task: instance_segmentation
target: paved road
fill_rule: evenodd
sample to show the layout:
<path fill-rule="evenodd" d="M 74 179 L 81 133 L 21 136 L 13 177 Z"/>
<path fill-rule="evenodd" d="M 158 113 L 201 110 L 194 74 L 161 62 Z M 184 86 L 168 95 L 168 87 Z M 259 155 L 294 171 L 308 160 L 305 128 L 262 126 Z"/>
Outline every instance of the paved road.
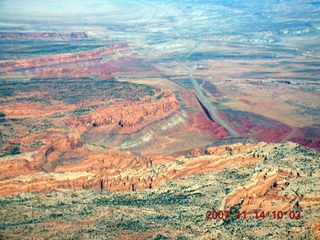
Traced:
<path fill-rule="evenodd" d="M 176 61 L 188 74 L 195 89 L 198 95 L 199 99 L 205 107 L 206 107 L 214 121 L 215 121 L 220 125 L 224 127 L 230 134 L 233 137 L 237 137 L 238 135 L 230 126 L 219 117 L 216 111 L 212 106 L 211 104 L 203 94 L 201 91 L 201 90 L 192 73 L 181 63 L 179 59 L 182 57 L 186 56 L 188 54 L 200 44 L 200 42 L 197 42 L 195 46 L 196 47 L 194 47 L 186 53 L 177 58 Z"/>

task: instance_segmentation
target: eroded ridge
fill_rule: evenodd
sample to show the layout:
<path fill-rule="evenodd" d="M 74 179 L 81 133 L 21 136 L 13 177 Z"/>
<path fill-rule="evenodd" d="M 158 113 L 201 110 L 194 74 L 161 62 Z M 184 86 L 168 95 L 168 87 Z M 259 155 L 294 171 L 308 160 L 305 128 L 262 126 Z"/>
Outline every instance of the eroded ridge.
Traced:
<path fill-rule="evenodd" d="M 61 153 L 68 151 L 82 153 L 83 145 L 80 139 L 75 136 L 65 138 L 61 138 L 47 148 L 43 153 L 34 156 L 35 160 L 31 161 L 19 159 L 5 162 L 1 170 L 3 174 L 0 190 L 1 195 L 23 192 L 34 191 L 45 189 L 86 188 L 100 189 L 114 191 L 132 191 L 153 188 L 168 181 L 180 179 L 204 173 L 224 171 L 229 168 L 242 169 L 251 166 L 259 166 L 263 165 L 272 167 L 272 171 L 265 171 L 252 175 L 252 181 L 249 185 L 240 186 L 225 198 L 222 209 L 228 210 L 232 207 L 240 203 L 239 211 L 247 211 L 249 215 L 257 209 L 262 208 L 269 212 L 276 208 L 286 211 L 298 206 L 305 207 L 319 203 L 319 196 L 309 197 L 305 194 L 299 194 L 293 191 L 286 192 L 285 190 L 293 185 L 293 182 L 307 177 L 307 173 L 288 168 L 275 167 L 275 162 L 278 161 L 277 150 L 264 143 L 242 145 L 244 144 L 226 145 L 194 150 L 185 156 L 177 157 L 146 156 L 140 157 L 128 152 L 123 153 L 111 150 L 101 154 L 95 154 L 89 151 L 81 163 L 71 163 L 65 162 L 61 165 Z M 298 160 L 291 153 L 299 146 L 288 142 L 287 149 L 289 155 L 288 162 L 294 162 L 293 167 Z M 68 177 L 69 172 L 71 177 Z"/>
<path fill-rule="evenodd" d="M 18 71 L 19 70 L 34 69 L 38 71 L 44 67 L 48 67 L 52 68 L 52 66 L 63 64 L 82 62 L 89 62 L 89 66 L 90 65 L 97 64 L 103 57 L 112 55 L 118 52 L 127 50 L 131 48 L 131 46 L 127 44 L 115 44 L 115 45 L 103 47 L 90 51 L 75 53 L 60 54 L 55 56 L 49 56 L 32 58 L 28 59 L 14 60 L 0 61 L 0 73 L 5 74 L 10 74 L 10 72 Z"/>

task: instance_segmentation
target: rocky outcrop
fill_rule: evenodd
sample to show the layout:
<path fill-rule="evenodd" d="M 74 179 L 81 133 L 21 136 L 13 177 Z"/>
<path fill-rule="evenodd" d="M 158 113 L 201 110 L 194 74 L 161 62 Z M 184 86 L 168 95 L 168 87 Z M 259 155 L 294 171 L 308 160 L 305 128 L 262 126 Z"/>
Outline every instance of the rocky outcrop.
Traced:
<path fill-rule="evenodd" d="M 70 153 L 71 152 L 77 149 L 81 149 L 83 153 L 85 149 L 82 149 L 83 145 L 82 141 L 79 135 L 75 134 L 76 135 L 71 135 L 60 137 L 47 147 L 43 155 L 41 153 L 37 155 L 37 159 L 39 162 L 43 162 L 41 169 L 47 171 L 45 172 L 49 172 L 54 171 L 55 167 L 59 164 L 59 162 L 64 154 L 68 152 Z"/>
<path fill-rule="evenodd" d="M 160 184 L 164 178 L 157 175 L 143 174 L 131 174 L 134 172 L 147 172 L 163 164 L 167 164 L 176 160 L 172 157 L 137 157 L 129 152 L 123 153 L 111 151 L 105 154 L 95 155 L 90 154 L 81 164 L 70 166 L 60 166 L 56 168 L 55 172 L 88 172 L 96 175 L 89 181 L 84 184 L 83 188 L 89 188 L 104 189 L 114 191 L 130 191 L 141 190 L 151 188 Z"/>
<path fill-rule="evenodd" d="M 174 157 L 137 157 L 128 152 L 124 153 L 110 151 L 104 154 L 89 154 L 85 160 L 79 164 L 56 167 L 55 172 L 53 173 L 37 172 L 20 172 L 20 175 L 25 175 L 21 181 L 21 176 L 8 180 L 0 182 L 0 195 L 5 195 L 20 192 L 24 192 L 54 189 L 61 189 L 72 188 L 77 189 L 86 188 L 105 189 L 113 191 L 133 191 L 151 188 L 163 182 L 164 176 L 144 176 L 138 175 L 134 176 L 123 174 L 122 173 L 126 171 L 138 171 L 142 169 L 150 169 L 155 168 L 162 164 L 166 164 L 174 161 Z M 47 151 L 48 157 L 54 153 L 51 146 Z"/>
<path fill-rule="evenodd" d="M 257 182 L 237 189 L 226 197 L 221 208 L 228 211 L 236 206 L 239 206 L 237 211 L 246 212 L 247 217 L 256 216 L 256 211 L 264 212 L 265 215 L 271 215 L 273 211 L 287 213 L 295 209 L 320 204 L 320 197 L 310 196 L 304 196 L 303 194 L 293 193 L 289 194 L 283 193 L 286 187 L 297 178 L 303 177 L 299 172 L 295 172 L 283 170 L 278 170 L 274 172 L 266 172 L 259 174 L 256 178 Z"/>
<path fill-rule="evenodd" d="M 113 130 L 121 134 L 126 134 L 135 132 L 140 130 L 151 122 L 154 122 L 169 116 L 179 108 L 179 105 L 175 95 L 169 92 L 161 92 L 162 98 L 158 100 L 154 99 L 145 99 L 147 100 L 136 103 L 132 102 L 120 103 L 100 108 L 87 115 L 67 121 L 67 125 L 75 129 L 80 132 L 92 130 L 95 131 L 104 131 L 104 132 Z"/>
<path fill-rule="evenodd" d="M 135 156 L 129 152 L 123 153 L 115 151 L 109 151 L 103 154 L 89 154 L 80 164 L 67 164 L 64 166 L 57 166 L 55 164 L 62 152 L 68 149 L 77 148 L 81 147 L 81 142 L 77 141 L 76 138 L 67 137 L 64 139 L 59 139 L 48 147 L 44 155 L 44 167 L 48 172 L 53 171 L 57 173 L 65 173 L 66 177 L 70 173 L 91 173 L 90 178 L 85 179 L 81 178 L 81 183 L 77 183 L 75 179 L 72 183 L 66 181 L 61 185 L 75 186 L 75 188 L 87 188 L 104 189 L 114 191 L 133 191 L 153 188 L 161 184 L 170 180 L 178 179 L 202 173 L 206 173 L 212 171 L 218 171 L 231 166 L 235 166 L 240 167 L 246 165 L 251 165 L 262 160 L 262 158 L 246 153 L 256 146 L 251 145 L 241 148 L 242 144 L 236 145 L 244 150 L 231 158 L 229 152 L 218 155 L 200 155 L 204 153 L 199 149 L 194 151 L 199 156 L 187 157 L 177 157 L 179 158 L 157 156 L 141 157 Z M 14 193 L 24 185 L 30 183 L 22 182 L 18 182 L 13 179 L 0 184 L 0 195 Z M 33 178 L 30 174 L 31 182 L 36 182 L 38 187 L 42 185 L 46 190 L 49 185 L 58 186 L 59 180 L 52 178 L 39 178 L 36 174 Z M 9 191 L 6 185 L 16 184 L 19 186 Z M 224 145 L 220 149 L 227 149 Z M 40 157 L 37 161 L 41 161 Z M 29 189 L 34 189 L 30 186 Z"/>
<path fill-rule="evenodd" d="M 32 192 L 44 190 L 53 190 L 53 189 L 57 190 L 70 189 L 70 188 L 79 189 L 83 187 L 84 183 L 90 181 L 91 174 L 85 173 L 72 173 L 62 174 L 50 173 L 38 172 L 37 174 L 17 177 L 13 179 L 5 181 L 0 182 L 0 188 L 3 195 L 6 195 L 19 192 Z"/>
<path fill-rule="evenodd" d="M 189 157 L 193 157 L 211 155 L 220 156 L 225 155 L 229 155 L 231 156 L 235 154 L 240 154 L 248 150 L 253 148 L 255 145 L 250 143 L 245 145 L 241 143 L 233 145 L 226 145 L 214 146 L 206 148 L 204 151 L 200 149 L 195 149 L 190 152 L 187 156 Z M 259 158 L 261 157 L 265 157 L 264 155 L 259 153 L 260 152 L 255 152 L 250 156 Z"/>
<path fill-rule="evenodd" d="M 94 76 L 94 77 L 99 79 L 100 80 L 108 80 L 116 78 L 112 75 L 112 73 L 108 71 L 102 71 L 102 72 L 98 74 L 94 73 L 87 68 L 82 69 L 76 68 L 60 67 L 56 67 L 58 68 L 47 68 L 42 71 L 36 78 L 32 78 L 31 81 L 52 80 L 60 79 L 61 78 L 76 79 L 90 77 Z"/>
<path fill-rule="evenodd" d="M 32 174 L 38 172 L 38 166 L 37 162 L 29 161 L 25 159 L 18 159 L 14 160 L 2 161 L 0 165 L 0 181 L 16 177 L 20 175 L 25 175 Z"/>
<path fill-rule="evenodd" d="M 112 54 L 116 51 L 123 51 L 129 48 L 129 45 L 125 44 L 116 44 L 114 45 L 97 49 L 91 51 L 75 53 L 56 55 L 58 56 L 51 56 L 36 58 L 26 59 L 20 60 L 0 61 L 0 73 L 11 72 L 20 70 L 24 70 L 32 68 L 37 69 L 48 66 L 51 68 L 55 65 L 58 65 L 63 62 L 64 64 L 85 61 L 85 62 L 97 60 L 104 56 Z"/>
<path fill-rule="evenodd" d="M 85 69 L 64 68 L 48 68 L 44 70 L 43 70 L 40 76 L 40 78 L 48 78 L 67 77 L 71 77 L 75 78 L 84 77 L 88 76 L 90 74 L 89 70 L 85 68 Z"/>
<path fill-rule="evenodd" d="M 320 238 L 320 222 L 313 224 L 311 228 L 311 230 L 313 234 L 315 240 L 319 240 Z"/>
<path fill-rule="evenodd" d="M 200 149 L 195 149 L 191 151 L 188 155 L 189 157 L 193 157 L 202 156 L 203 154 L 202 150 Z"/>

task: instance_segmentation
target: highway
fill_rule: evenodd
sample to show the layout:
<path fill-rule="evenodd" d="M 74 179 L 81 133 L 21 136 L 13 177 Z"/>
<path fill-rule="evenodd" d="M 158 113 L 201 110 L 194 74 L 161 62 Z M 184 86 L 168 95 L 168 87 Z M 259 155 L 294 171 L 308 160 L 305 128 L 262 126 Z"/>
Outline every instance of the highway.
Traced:
<path fill-rule="evenodd" d="M 223 120 L 219 117 L 216 111 L 211 104 L 203 94 L 200 88 L 193 75 L 186 66 L 181 63 L 179 59 L 182 57 L 186 56 L 188 54 L 200 44 L 200 42 L 197 42 L 195 46 L 190 50 L 186 53 L 185 53 L 176 59 L 176 61 L 188 74 L 192 83 L 194 88 L 196 91 L 201 102 L 207 109 L 214 121 L 215 121 L 220 125 L 224 127 L 230 134 L 233 137 L 238 137 L 239 135 Z"/>

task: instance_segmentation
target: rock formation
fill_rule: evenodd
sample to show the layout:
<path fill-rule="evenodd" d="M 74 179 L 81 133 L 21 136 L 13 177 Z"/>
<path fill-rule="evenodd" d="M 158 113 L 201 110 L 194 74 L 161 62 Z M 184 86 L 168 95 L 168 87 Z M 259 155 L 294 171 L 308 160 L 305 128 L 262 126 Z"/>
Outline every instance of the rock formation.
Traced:
<path fill-rule="evenodd" d="M 104 56 L 113 54 L 116 51 L 123 51 L 129 48 L 130 46 L 126 44 L 115 44 L 115 45 L 104 47 L 90 51 L 77 53 L 71 53 L 54 56 L 43 57 L 27 59 L 19 60 L 0 61 L 0 73 L 14 72 L 14 71 L 30 69 L 37 69 L 38 72 L 43 67 L 48 67 L 52 68 L 52 66 L 62 64 L 60 63 L 66 64 L 70 63 L 79 62 L 97 61 Z"/>
<path fill-rule="evenodd" d="M 173 94 L 169 92 L 163 92 L 161 100 L 155 101 L 150 99 L 137 104 L 138 103 L 120 103 L 100 108 L 93 112 L 82 117 L 72 119 L 66 123 L 67 125 L 81 132 L 91 130 L 99 131 L 99 129 L 104 132 L 108 131 L 115 130 L 121 134 L 126 134 L 138 131 L 150 123 L 167 117 L 169 116 L 179 108 L 178 102 Z"/>
<path fill-rule="evenodd" d="M 319 240 L 320 238 L 320 222 L 313 224 L 311 230 L 313 234 L 315 240 Z"/>
<path fill-rule="evenodd" d="M 214 171 L 222 171 L 228 168 L 241 168 L 257 164 L 266 163 L 269 156 L 270 146 L 262 142 L 256 145 L 250 144 L 245 145 L 241 144 L 226 146 L 211 147 L 203 151 L 199 149 L 192 151 L 192 155 L 177 157 L 178 158 L 157 156 L 138 157 L 128 152 L 124 153 L 111 151 L 101 154 L 89 153 L 81 163 L 76 164 L 66 162 L 62 165 L 56 165 L 62 152 L 82 148 L 82 141 L 75 137 L 66 137 L 56 141 L 45 151 L 44 155 L 36 160 L 45 162 L 42 168 L 36 167 L 34 163 L 30 166 L 24 161 L 11 160 L 12 164 L 2 166 L 2 173 L 12 168 L 14 161 L 25 169 L 17 174 L 7 175 L 0 184 L 0 195 L 36 190 L 46 189 L 81 188 L 90 188 L 114 191 L 133 191 L 153 188 L 168 181 L 184 178 L 198 174 Z M 320 198 L 316 197 L 282 193 L 291 183 L 294 179 L 307 177 L 301 172 L 295 172 L 291 170 L 276 170 L 272 172 L 263 172 L 256 176 L 255 183 L 237 189 L 225 198 L 222 210 L 229 210 L 234 205 L 241 204 L 240 211 L 247 211 L 248 216 L 252 215 L 257 208 L 262 208 L 269 213 L 276 209 L 286 212 L 293 209 L 298 203 L 300 207 L 305 207 L 320 204 Z M 26 175 L 26 180 L 22 181 L 13 177 Z M 62 173 L 64 177 L 63 182 L 59 177 Z M 68 174 L 72 174 L 72 180 L 68 178 Z M 39 173 L 35 173 L 35 169 L 38 169 Z M 31 187 L 34 183 L 38 187 Z M 45 169 L 47 173 L 40 172 Z"/>
<path fill-rule="evenodd" d="M 226 197 L 221 209 L 229 211 L 233 206 L 240 205 L 238 211 L 245 212 L 248 217 L 252 216 L 256 216 L 255 212 L 257 211 L 261 213 L 263 211 L 265 215 L 271 215 L 273 211 L 287 213 L 297 208 L 303 208 L 314 205 L 320 204 L 320 197 L 310 196 L 306 196 L 293 192 L 290 194 L 283 193 L 286 187 L 287 187 L 297 178 L 301 178 L 306 176 L 301 176 L 299 172 L 295 172 L 283 170 L 277 170 L 273 172 L 266 172 L 259 174 L 256 178 L 257 182 L 237 189 Z"/>

